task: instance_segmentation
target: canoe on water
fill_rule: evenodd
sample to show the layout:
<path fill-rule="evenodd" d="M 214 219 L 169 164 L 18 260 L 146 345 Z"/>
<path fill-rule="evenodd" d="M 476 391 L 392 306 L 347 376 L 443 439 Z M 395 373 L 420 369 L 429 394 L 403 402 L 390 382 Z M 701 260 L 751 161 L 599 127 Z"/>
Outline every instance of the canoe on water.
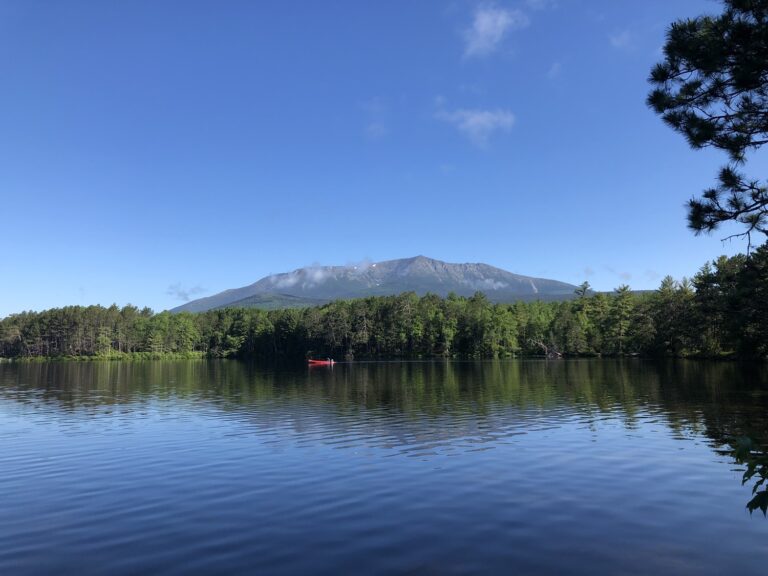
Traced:
<path fill-rule="evenodd" d="M 334 360 L 319 360 L 309 359 L 307 363 L 311 366 L 331 366 L 336 363 L 335 362 Z"/>

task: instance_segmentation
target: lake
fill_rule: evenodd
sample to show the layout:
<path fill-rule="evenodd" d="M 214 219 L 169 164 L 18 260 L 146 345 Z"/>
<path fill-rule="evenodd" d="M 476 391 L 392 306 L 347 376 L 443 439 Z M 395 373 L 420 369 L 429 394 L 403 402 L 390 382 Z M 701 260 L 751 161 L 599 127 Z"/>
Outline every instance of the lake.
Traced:
<path fill-rule="evenodd" d="M 0 364 L 0 574 L 484 574 L 764 574 L 768 568 L 768 521 L 759 510 L 750 515 L 745 505 L 752 497 L 752 482 L 742 485 L 743 466 L 734 462 L 734 438 L 747 434 L 759 443 L 768 440 L 768 375 L 762 366 L 686 361 L 597 360 L 473 362 L 353 363 L 320 368 L 268 369 L 239 361 L 187 361 Z"/>

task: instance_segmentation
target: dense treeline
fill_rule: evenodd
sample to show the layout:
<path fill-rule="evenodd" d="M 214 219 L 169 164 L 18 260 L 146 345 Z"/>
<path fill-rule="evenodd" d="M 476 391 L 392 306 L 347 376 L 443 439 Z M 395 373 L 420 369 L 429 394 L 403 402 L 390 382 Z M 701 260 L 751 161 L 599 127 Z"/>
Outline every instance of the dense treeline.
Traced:
<path fill-rule="evenodd" d="M 611 294 L 592 294 L 585 282 L 571 301 L 491 304 L 482 293 L 469 297 L 405 294 L 337 302 L 314 308 L 266 311 L 257 309 L 225 309 L 196 314 L 159 312 L 133 307 L 76 306 L 12 315 L 0 321 L 0 356 L 8 358 L 35 357 L 60 357 L 189 356 L 200 355 L 295 360 L 311 355 L 341 358 L 420 357 L 463 357 L 488 358 L 538 354 L 591 355 L 715 356 L 768 357 L 768 243 L 749 256 L 722 257 L 704 266 L 692 280 L 676 281 L 667 276 L 655 292 L 637 295 L 624 285 Z"/>

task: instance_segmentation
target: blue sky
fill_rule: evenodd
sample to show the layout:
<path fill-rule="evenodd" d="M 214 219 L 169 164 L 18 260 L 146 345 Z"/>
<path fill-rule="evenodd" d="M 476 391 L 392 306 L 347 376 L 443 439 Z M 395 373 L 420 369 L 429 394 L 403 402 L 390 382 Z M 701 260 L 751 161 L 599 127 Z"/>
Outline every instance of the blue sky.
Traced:
<path fill-rule="evenodd" d="M 313 264 L 341 264 L 425 255 L 452 262 L 484 262 L 518 273 L 577 283 L 588 280 L 595 289 L 610 290 L 624 282 L 637 289 L 656 288 L 663 275 L 690 276 L 708 259 L 745 250 L 744 242 L 721 243 L 729 228 L 711 237 L 696 237 L 686 229 L 684 202 L 711 184 L 725 156 L 714 151 L 693 151 L 644 105 L 649 68 L 660 59 L 665 29 L 673 19 L 720 11 L 719 3 L 706 0 L 649 0 L 393 1 L 69 1 L 1 0 L 0 7 L 0 189 L 3 241 L 0 317 L 23 310 L 77 304 L 135 304 L 161 310 L 196 297 L 252 283 L 264 275 Z"/>

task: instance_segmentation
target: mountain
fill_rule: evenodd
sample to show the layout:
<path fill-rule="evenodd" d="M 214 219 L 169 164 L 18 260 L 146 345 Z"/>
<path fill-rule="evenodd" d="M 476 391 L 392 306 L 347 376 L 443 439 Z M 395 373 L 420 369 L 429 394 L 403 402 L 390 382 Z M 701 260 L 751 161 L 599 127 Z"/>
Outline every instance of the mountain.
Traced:
<path fill-rule="evenodd" d="M 480 290 L 493 302 L 513 302 L 519 300 L 560 300 L 572 297 L 576 286 L 563 282 L 519 275 L 482 263 L 453 264 L 421 256 L 411 258 L 393 260 L 354 266 L 314 266 L 268 276 L 248 286 L 227 290 L 212 296 L 191 301 L 172 310 L 176 312 L 186 311 L 197 312 L 226 307 L 249 306 L 268 308 L 310 306 L 334 300 L 396 294 L 413 291 L 420 295 L 430 292 L 444 297 L 452 292 L 462 296 L 470 296 Z"/>
<path fill-rule="evenodd" d="M 307 298 L 282 294 L 260 293 L 236 301 L 219 307 L 239 307 L 248 308 L 253 307 L 268 310 L 317 306 L 330 302 L 330 299 L 325 299 Z"/>

